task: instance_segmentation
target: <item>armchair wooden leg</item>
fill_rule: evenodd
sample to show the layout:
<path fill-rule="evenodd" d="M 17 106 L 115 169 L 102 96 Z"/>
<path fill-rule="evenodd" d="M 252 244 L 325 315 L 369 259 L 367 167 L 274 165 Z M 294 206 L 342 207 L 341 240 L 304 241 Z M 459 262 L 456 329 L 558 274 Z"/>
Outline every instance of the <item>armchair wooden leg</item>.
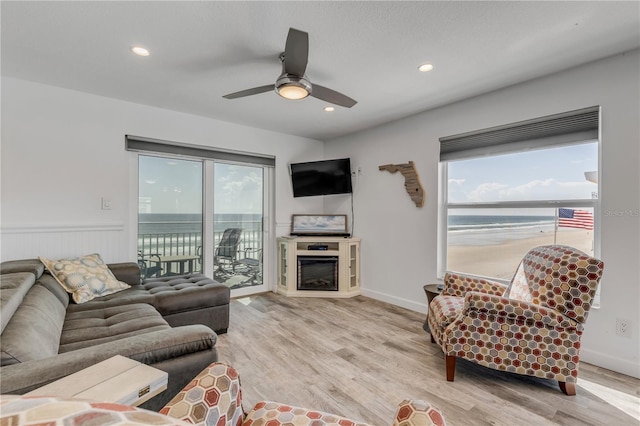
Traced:
<path fill-rule="evenodd" d="M 430 333 L 430 337 L 431 343 L 436 343 L 436 342 L 432 334 L 433 333 Z"/>
<path fill-rule="evenodd" d="M 456 358 L 455 356 L 445 355 L 446 365 L 446 375 L 447 381 L 454 381 Z"/>
<path fill-rule="evenodd" d="M 569 396 L 572 396 L 576 395 L 575 383 L 571 383 L 563 382 L 559 381 L 559 386 L 563 393 L 564 393 Z"/>

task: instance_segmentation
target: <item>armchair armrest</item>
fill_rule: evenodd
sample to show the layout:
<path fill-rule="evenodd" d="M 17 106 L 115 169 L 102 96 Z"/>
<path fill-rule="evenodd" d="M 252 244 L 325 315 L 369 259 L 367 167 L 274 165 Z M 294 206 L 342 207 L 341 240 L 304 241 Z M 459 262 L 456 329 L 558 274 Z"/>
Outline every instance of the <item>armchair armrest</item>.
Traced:
<path fill-rule="evenodd" d="M 465 297 L 465 294 L 469 292 L 482 292 L 480 293 L 502 296 L 505 292 L 508 286 L 505 284 L 495 281 L 462 274 L 451 273 L 447 272 L 444 278 L 444 286 L 441 294 L 450 296 Z"/>
<path fill-rule="evenodd" d="M 463 316 L 468 316 L 472 311 L 485 313 L 491 316 L 502 318 L 509 322 L 535 323 L 538 327 L 553 328 L 579 328 L 579 324 L 575 321 L 557 311 L 549 309 L 543 306 L 499 296 L 474 292 L 466 293 L 463 311 Z"/>
<path fill-rule="evenodd" d="M 194 424 L 205 424 L 221 426 L 236 426 L 241 424 L 244 417 L 242 406 L 242 395 L 239 374 L 233 367 L 220 363 L 214 362 L 202 371 L 169 402 L 161 409 L 159 413 Z"/>

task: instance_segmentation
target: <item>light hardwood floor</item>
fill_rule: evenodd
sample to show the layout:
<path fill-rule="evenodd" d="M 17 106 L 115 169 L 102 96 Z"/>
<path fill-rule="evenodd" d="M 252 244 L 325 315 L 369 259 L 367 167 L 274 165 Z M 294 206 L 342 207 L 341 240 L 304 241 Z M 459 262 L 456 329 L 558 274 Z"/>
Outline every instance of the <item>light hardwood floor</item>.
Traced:
<path fill-rule="evenodd" d="M 231 364 L 240 372 L 243 389 L 244 407 L 249 410 L 259 400 L 270 400 L 330 412 L 381 426 L 392 424 L 396 405 L 404 399 L 426 399 L 441 409 L 450 425 L 640 425 L 640 380 L 582 363 L 575 397 L 568 397 L 561 393 L 556 382 L 499 372 L 458 359 L 455 382 L 446 382 L 442 351 L 422 328 L 425 315 L 361 296 L 346 299 L 287 298 L 270 292 L 259 295 L 232 300 L 230 326 L 227 334 L 219 336 L 217 345 L 221 361 Z"/>

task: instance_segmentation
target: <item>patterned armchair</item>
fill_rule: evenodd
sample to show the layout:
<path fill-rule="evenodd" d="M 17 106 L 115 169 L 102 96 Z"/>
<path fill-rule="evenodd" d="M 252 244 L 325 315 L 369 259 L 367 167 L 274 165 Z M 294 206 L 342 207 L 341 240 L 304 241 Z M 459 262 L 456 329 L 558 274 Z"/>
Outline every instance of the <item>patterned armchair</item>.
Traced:
<path fill-rule="evenodd" d="M 247 414 L 243 412 L 240 379 L 238 373 L 233 367 L 220 363 L 213 363 L 196 377 L 160 411 L 161 414 L 193 424 L 219 426 L 312 426 L 316 425 L 331 426 L 368 426 L 363 423 L 332 414 L 270 401 L 258 402 Z M 418 400 L 405 400 L 398 405 L 392 426 L 445 426 L 446 422 L 441 412 L 426 401 Z"/>
<path fill-rule="evenodd" d="M 571 247 L 556 245 L 533 248 L 525 256 L 508 286 L 497 282 L 451 273 L 445 275 L 443 292 L 429 304 L 428 319 L 432 342 L 440 345 L 445 355 L 447 381 L 454 381 L 456 357 L 460 357 L 489 368 L 521 374 L 557 380 L 562 391 L 568 395 L 574 395 L 578 372 L 580 341 L 584 326 L 603 271 L 604 263 Z"/>
<path fill-rule="evenodd" d="M 258 402 L 246 415 L 242 407 L 242 397 L 239 374 L 233 367 L 220 363 L 213 363 L 199 374 L 158 413 L 114 403 L 44 397 L 5 395 L 0 396 L 0 424 L 34 426 L 46 424 L 94 424 L 118 426 L 154 425 L 249 426 L 368 426 L 362 423 L 331 414 L 273 402 Z M 405 400 L 398 406 L 392 426 L 442 426 L 446 424 L 441 412 L 423 400 Z"/>

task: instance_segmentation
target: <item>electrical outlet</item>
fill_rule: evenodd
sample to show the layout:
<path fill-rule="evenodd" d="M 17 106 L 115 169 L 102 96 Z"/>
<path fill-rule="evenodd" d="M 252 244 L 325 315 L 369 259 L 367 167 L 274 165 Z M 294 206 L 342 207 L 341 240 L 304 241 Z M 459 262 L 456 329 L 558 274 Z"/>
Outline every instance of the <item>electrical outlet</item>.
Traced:
<path fill-rule="evenodd" d="M 626 337 L 630 337 L 630 321 L 622 318 L 617 318 L 616 321 L 616 334 L 620 336 Z"/>
<path fill-rule="evenodd" d="M 102 197 L 102 210 L 111 210 L 112 206 L 112 204 L 111 199 L 106 197 Z"/>

